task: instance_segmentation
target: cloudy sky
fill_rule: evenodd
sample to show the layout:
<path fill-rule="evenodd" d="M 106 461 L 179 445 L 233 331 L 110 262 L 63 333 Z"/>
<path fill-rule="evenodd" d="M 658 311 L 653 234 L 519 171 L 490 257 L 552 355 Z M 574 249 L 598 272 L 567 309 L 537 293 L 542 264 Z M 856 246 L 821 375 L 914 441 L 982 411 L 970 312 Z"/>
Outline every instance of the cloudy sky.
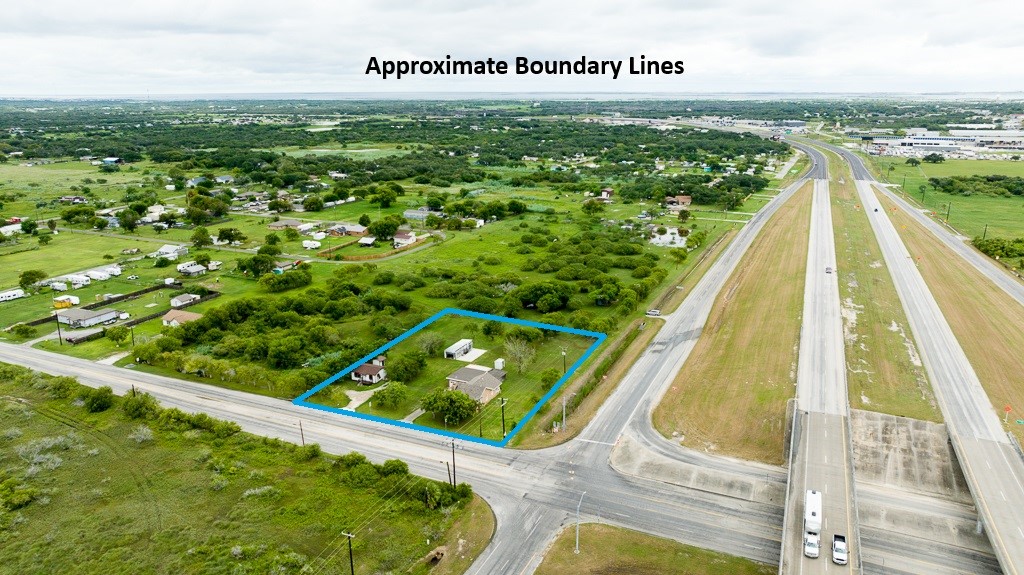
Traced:
<path fill-rule="evenodd" d="M 643 2 L 584 2 L 452 0 L 425 2 L 395 0 L 365 1 L 174 0 L 159 2 L 37 0 L 5 3 L 0 30 L 0 96 L 28 96 L 352 92 L 488 91 L 519 92 L 1012 92 L 1024 90 L 1024 10 L 1008 0 L 859 1 L 655 0 Z M 571 60 L 579 58 L 626 60 L 631 56 L 686 62 L 682 76 L 515 76 L 417 76 L 395 81 L 364 74 L 370 56 L 385 60 L 444 58 L 449 53 L 456 59 L 516 59 Z"/>

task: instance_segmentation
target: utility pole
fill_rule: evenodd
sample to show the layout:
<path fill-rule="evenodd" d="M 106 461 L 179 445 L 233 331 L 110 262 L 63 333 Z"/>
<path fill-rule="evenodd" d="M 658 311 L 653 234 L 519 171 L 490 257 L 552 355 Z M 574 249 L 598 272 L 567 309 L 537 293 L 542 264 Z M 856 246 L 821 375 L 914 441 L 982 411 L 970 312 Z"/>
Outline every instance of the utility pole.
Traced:
<path fill-rule="evenodd" d="M 506 435 L 505 414 L 505 406 L 507 402 L 507 398 L 501 398 L 501 407 L 502 429 L 502 435 L 503 439 Z"/>
<path fill-rule="evenodd" d="M 561 349 L 561 353 L 563 361 L 563 375 L 567 372 L 566 363 L 566 351 L 563 347 L 563 349 Z"/>
<path fill-rule="evenodd" d="M 59 343 L 62 347 L 63 341 L 60 326 L 59 316 L 57 319 L 57 330 Z"/>
<path fill-rule="evenodd" d="M 562 398 L 562 414 L 561 427 L 561 431 L 565 432 L 566 422 L 565 424 L 566 416 L 566 395 L 567 394 L 563 393 Z"/>
<path fill-rule="evenodd" d="M 579 537 L 580 509 L 584 495 L 586 494 L 585 490 L 581 495 L 577 508 L 576 517 L 576 541 L 574 553 L 579 555 Z"/>
<path fill-rule="evenodd" d="M 457 485 L 456 472 L 455 449 L 454 438 L 451 442 L 452 448 L 452 486 L 453 488 Z"/>
<path fill-rule="evenodd" d="M 951 207 L 951 202 L 948 202 L 947 205 L 947 211 L 945 221 L 948 225 L 948 220 L 950 215 Z"/>
<path fill-rule="evenodd" d="M 132 346 L 134 347 L 136 344 L 136 342 L 134 334 L 134 325 L 130 326 L 129 325 L 131 332 Z"/>
<path fill-rule="evenodd" d="M 445 461 L 442 462 L 445 463 L 447 472 L 448 474 L 448 481 L 450 485 L 452 482 L 451 468 L 449 462 Z"/>
<path fill-rule="evenodd" d="M 986 238 L 987 234 L 987 232 L 988 224 L 985 224 L 983 235 L 982 239 L 984 240 Z"/>
<path fill-rule="evenodd" d="M 305 445 L 303 428 L 301 420 L 299 420 L 299 426 L 300 434 L 301 444 L 304 448 Z"/>
<path fill-rule="evenodd" d="M 350 560 L 350 574 L 354 575 L 354 563 L 352 545 L 352 539 L 354 538 L 354 534 L 343 532 L 342 535 L 348 537 L 348 544 Z"/>

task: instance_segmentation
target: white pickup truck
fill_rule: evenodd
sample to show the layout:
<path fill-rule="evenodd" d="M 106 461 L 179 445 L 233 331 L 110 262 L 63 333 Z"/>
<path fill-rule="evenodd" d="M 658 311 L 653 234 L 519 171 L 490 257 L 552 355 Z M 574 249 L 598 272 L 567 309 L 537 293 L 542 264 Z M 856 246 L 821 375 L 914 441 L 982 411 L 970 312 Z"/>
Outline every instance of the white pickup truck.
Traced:
<path fill-rule="evenodd" d="M 833 536 L 832 553 L 832 558 L 833 562 L 839 565 L 846 565 L 848 562 L 848 548 L 845 536 L 837 534 Z"/>

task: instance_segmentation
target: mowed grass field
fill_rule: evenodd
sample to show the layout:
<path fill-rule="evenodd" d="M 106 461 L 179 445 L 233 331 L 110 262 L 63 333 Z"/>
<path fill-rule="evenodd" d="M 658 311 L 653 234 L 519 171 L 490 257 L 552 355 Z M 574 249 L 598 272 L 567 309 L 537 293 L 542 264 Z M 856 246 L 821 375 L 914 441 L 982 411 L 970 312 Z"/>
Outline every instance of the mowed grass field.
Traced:
<path fill-rule="evenodd" d="M 20 274 L 27 269 L 40 269 L 47 273 L 48 277 L 77 272 L 95 267 L 113 265 L 117 259 L 121 259 L 121 249 L 138 248 L 144 253 L 158 249 L 161 244 L 138 240 L 105 237 L 67 232 L 62 232 L 54 236 L 48 245 L 42 246 L 33 238 L 21 236 L 17 245 L 0 246 L 0 289 L 17 287 Z M 109 254 L 113 259 L 103 258 Z"/>
<path fill-rule="evenodd" d="M 685 446 L 776 464 L 782 464 L 787 400 L 793 396 L 803 301 L 805 272 L 809 231 L 812 185 L 807 183 L 779 209 L 751 246 L 719 296 L 701 336 L 685 365 L 653 414 L 654 425 L 664 436 L 681 439 Z"/>
<path fill-rule="evenodd" d="M 575 531 L 573 527 L 566 528 L 558 535 L 536 571 L 536 575 L 617 575 L 621 574 L 640 575 L 769 575 L 777 572 L 777 566 L 768 565 L 679 543 L 674 541 L 608 525 L 588 523 L 580 526 L 580 554 L 575 553 Z"/>
<path fill-rule="evenodd" d="M 945 220 L 948 207 L 950 225 L 968 237 L 987 235 L 987 237 L 1024 237 L 1024 196 L 998 197 L 981 195 L 957 196 L 935 191 L 928 183 L 928 178 L 975 175 L 1002 175 L 1024 177 L 1024 161 L 976 160 L 948 160 L 937 164 L 923 163 L 917 167 L 908 166 L 903 158 L 886 158 L 874 156 L 870 158 L 870 163 L 883 181 L 900 184 L 906 181 L 905 194 L 914 204 L 933 212 L 936 220 Z M 922 194 L 919 188 L 924 184 L 927 190 Z M 887 169 L 891 164 L 894 168 L 892 172 Z"/>
<path fill-rule="evenodd" d="M 912 256 L 920 259 L 918 267 L 989 396 L 994 410 L 1002 418 L 1004 405 L 1009 405 L 1015 410 L 1011 415 L 1009 428 L 1020 441 L 1024 442 L 1024 426 L 1014 423 L 1015 419 L 1024 419 L 1024 386 L 1021 382 L 1021 375 L 1024 371 L 1024 329 L 1024 308 L 965 261 L 943 245 L 926 230 L 905 214 L 884 196 L 879 195 Z"/>
<path fill-rule="evenodd" d="M 841 304 L 842 308 L 850 407 L 933 421 L 942 421 L 932 391 L 920 361 L 904 311 L 857 193 L 848 165 L 833 154 L 827 153 L 830 162 L 832 211 Z"/>

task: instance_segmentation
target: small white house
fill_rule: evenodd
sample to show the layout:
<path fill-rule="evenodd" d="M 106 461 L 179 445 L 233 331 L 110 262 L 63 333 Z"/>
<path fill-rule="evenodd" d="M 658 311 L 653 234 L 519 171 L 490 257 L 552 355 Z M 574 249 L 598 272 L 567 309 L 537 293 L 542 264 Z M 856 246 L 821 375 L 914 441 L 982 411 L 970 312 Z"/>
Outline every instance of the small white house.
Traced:
<path fill-rule="evenodd" d="M 196 302 L 201 299 L 199 295 L 193 294 L 182 294 L 175 297 L 170 300 L 171 307 L 176 308 L 180 307 Z"/>
<path fill-rule="evenodd" d="M 415 243 L 417 239 L 415 232 L 409 231 L 398 231 L 393 238 L 393 247 L 397 249 Z"/>
<path fill-rule="evenodd" d="M 89 277 L 90 279 L 98 281 L 105 281 L 110 279 L 110 275 L 103 271 L 95 270 L 87 271 L 85 275 Z"/>
<path fill-rule="evenodd" d="M 70 295 L 61 295 L 53 298 L 54 302 L 69 302 L 70 305 L 78 305 L 80 302 L 80 298 L 76 296 Z"/>
<path fill-rule="evenodd" d="M 0 302 L 4 302 L 26 297 L 26 292 L 22 289 L 21 288 L 0 292 Z"/>
<path fill-rule="evenodd" d="M 208 270 L 213 271 L 219 270 L 220 268 L 223 264 L 223 262 L 214 260 L 215 261 L 210 261 L 206 266 Z"/>
<path fill-rule="evenodd" d="M 107 268 L 103 271 L 111 276 L 118 276 L 122 275 L 122 269 L 118 266 L 114 266 Z"/>

